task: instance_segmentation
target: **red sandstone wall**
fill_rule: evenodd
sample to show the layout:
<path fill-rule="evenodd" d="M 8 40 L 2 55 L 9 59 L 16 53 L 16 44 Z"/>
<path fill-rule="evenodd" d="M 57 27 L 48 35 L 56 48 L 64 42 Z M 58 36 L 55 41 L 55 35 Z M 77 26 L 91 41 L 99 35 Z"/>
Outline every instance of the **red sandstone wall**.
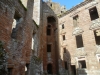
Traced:
<path fill-rule="evenodd" d="M 25 65 L 30 63 L 31 53 L 31 44 L 32 36 L 34 25 L 33 21 L 32 20 L 33 11 L 33 7 L 32 7 L 34 3 L 33 4 L 33 0 L 28 0 L 28 4 L 27 11 L 25 10 L 23 6 L 19 1 L 20 0 L 11 0 L 13 1 L 9 0 L 5 1 L 6 0 L 0 0 L 0 41 L 3 41 L 4 43 L 4 48 L 6 49 L 8 57 L 7 56 L 8 62 L 8 68 L 12 68 L 12 75 L 25 75 Z M 11 38 L 12 29 L 12 25 L 15 12 L 16 10 L 18 14 L 19 13 L 20 15 L 23 20 L 17 25 L 16 30 L 16 37 L 15 39 Z"/>

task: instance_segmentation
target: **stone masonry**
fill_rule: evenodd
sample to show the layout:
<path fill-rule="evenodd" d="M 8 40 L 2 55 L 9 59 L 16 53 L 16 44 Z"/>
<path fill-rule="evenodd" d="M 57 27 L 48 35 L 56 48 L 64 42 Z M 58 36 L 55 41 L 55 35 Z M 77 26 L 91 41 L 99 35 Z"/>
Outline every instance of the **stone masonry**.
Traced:
<path fill-rule="evenodd" d="M 72 8 L 68 10 L 63 6 L 62 6 L 58 3 L 52 2 L 52 0 L 0 0 L 0 46 L 1 44 L 0 51 L 0 75 L 51 75 L 100 75 L 100 17 L 99 19 L 100 13 L 100 0 L 85 0 L 79 4 Z M 2 54 L 5 58 L 3 59 Z M 3 72 L 1 71 L 5 71 L 5 74 Z"/>

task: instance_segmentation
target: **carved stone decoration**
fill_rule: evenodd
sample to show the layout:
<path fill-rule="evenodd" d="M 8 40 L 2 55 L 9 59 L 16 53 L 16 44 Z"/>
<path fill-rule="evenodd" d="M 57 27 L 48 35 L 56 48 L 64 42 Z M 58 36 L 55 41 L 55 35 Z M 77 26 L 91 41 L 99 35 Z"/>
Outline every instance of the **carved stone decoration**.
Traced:
<path fill-rule="evenodd" d="M 100 54 L 100 45 L 95 46 L 97 47 L 97 49 L 95 53 L 98 54 Z"/>
<path fill-rule="evenodd" d="M 82 48 L 77 48 L 75 53 L 75 57 L 86 56 L 87 54 L 84 50 L 83 46 Z"/>
<path fill-rule="evenodd" d="M 73 32 L 72 34 L 76 36 L 77 35 L 79 35 L 83 33 L 84 32 L 80 27 L 76 27 Z"/>
<path fill-rule="evenodd" d="M 47 54 L 48 58 L 51 58 L 51 52 L 48 52 Z"/>
<path fill-rule="evenodd" d="M 90 28 L 88 29 L 93 30 L 100 29 L 100 19 L 95 19 L 97 20 L 93 20 L 91 26 L 90 24 Z"/>
<path fill-rule="evenodd" d="M 48 59 L 48 63 L 52 63 L 51 52 L 49 52 L 47 53 Z"/>

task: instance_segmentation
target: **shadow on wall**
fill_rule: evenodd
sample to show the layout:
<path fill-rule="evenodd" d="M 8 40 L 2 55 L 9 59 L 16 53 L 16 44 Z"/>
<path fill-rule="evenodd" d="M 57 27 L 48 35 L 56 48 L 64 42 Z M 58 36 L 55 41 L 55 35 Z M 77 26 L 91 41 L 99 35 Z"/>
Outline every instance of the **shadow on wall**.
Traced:
<path fill-rule="evenodd" d="M 74 64 L 71 64 L 71 56 L 69 52 L 66 48 L 63 48 L 64 52 L 63 50 L 63 58 L 62 63 L 63 61 L 63 67 L 65 71 L 66 72 L 62 72 L 65 73 L 62 75 L 66 75 L 64 74 L 69 75 L 87 75 L 87 74 L 86 70 L 87 72 L 85 61 L 78 61 L 78 66 L 79 68 L 76 67 L 76 64 L 72 65 Z M 80 63 L 81 63 L 81 64 L 80 65 Z"/>
<path fill-rule="evenodd" d="M 77 71 L 77 75 L 87 75 L 86 69 L 84 68 L 85 69 L 81 68 L 82 69 L 78 68 Z"/>
<path fill-rule="evenodd" d="M 63 75 L 70 75 L 70 69 L 71 61 L 71 57 L 69 51 L 65 48 L 63 48 L 63 60 L 62 60 L 64 72 L 63 73 L 62 71 Z"/>

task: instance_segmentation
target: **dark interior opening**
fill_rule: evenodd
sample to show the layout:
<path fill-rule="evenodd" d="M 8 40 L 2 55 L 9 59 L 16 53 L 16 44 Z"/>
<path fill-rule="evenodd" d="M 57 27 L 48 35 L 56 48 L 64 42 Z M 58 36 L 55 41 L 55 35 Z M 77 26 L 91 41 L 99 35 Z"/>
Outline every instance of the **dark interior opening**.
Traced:
<path fill-rule="evenodd" d="M 47 28 L 47 35 L 51 35 L 51 25 L 48 25 Z"/>
<path fill-rule="evenodd" d="M 73 17 L 73 23 L 74 27 L 77 27 L 78 23 L 78 15 L 77 15 Z"/>
<path fill-rule="evenodd" d="M 48 74 L 52 74 L 53 73 L 52 70 L 52 64 L 48 64 L 47 66 L 47 70 Z"/>
<path fill-rule="evenodd" d="M 47 27 L 47 35 L 51 35 L 51 29 L 48 29 Z"/>
<path fill-rule="evenodd" d="M 27 71 L 26 69 L 25 74 L 26 75 L 28 75 L 29 69 L 29 64 L 26 64 Z"/>
<path fill-rule="evenodd" d="M 67 61 L 63 62 L 65 63 L 65 69 L 68 70 L 68 66 Z"/>
<path fill-rule="evenodd" d="M 64 52 L 65 54 L 66 52 L 66 48 L 63 48 Z"/>
<path fill-rule="evenodd" d="M 8 75 L 12 75 L 12 68 L 8 68 Z"/>
<path fill-rule="evenodd" d="M 76 75 L 76 69 L 75 65 L 71 65 L 71 69 L 72 75 Z"/>
<path fill-rule="evenodd" d="M 86 64 L 85 60 L 80 60 L 82 61 L 78 61 L 79 65 L 80 70 L 82 68 L 86 68 Z"/>
<path fill-rule="evenodd" d="M 51 52 L 51 44 L 47 44 L 47 52 Z"/>
<path fill-rule="evenodd" d="M 77 37 L 76 35 L 76 40 L 77 48 L 83 47 L 83 44 L 82 35 L 78 35 Z"/>
<path fill-rule="evenodd" d="M 95 7 L 89 10 L 91 20 L 95 20 L 95 19 L 99 18 L 98 11 L 97 13 L 97 8 Z"/>
<path fill-rule="evenodd" d="M 20 24 L 20 19 L 21 17 L 19 13 L 20 12 L 15 11 L 13 22 L 12 26 L 12 30 L 11 37 L 14 39 L 16 39 L 16 27 L 19 22 Z"/>
<path fill-rule="evenodd" d="M 65 35 L 61 36 L 63 37 L 63 40 L 65 40 Z"/>
<path fill-rule="evenodd" d="M 52 8 L 52 3 L 50 5 Z"/>
<path fill-rule="evenodd" d="M 62 26 L 62 29 L 64 29 L 64 23 Z"/>
<path fill-rule="evenodd" d="M 15 11 L 14 19 L 18 22 L 21 17 L 19 13 L 20 12 Z"/>
<path fill-rule="evenodd" d="M 56 22 L 55 18 L 52 16 L 50 17 L 48 17 L 47 20 L 48 23 L 52 23 L 52 24 Z"/>
<path fill-rule="evenodd" d="M 94 32 L 96 44 L 99 45 L 100 45 L 100 30 L 95 30 Z"/>

